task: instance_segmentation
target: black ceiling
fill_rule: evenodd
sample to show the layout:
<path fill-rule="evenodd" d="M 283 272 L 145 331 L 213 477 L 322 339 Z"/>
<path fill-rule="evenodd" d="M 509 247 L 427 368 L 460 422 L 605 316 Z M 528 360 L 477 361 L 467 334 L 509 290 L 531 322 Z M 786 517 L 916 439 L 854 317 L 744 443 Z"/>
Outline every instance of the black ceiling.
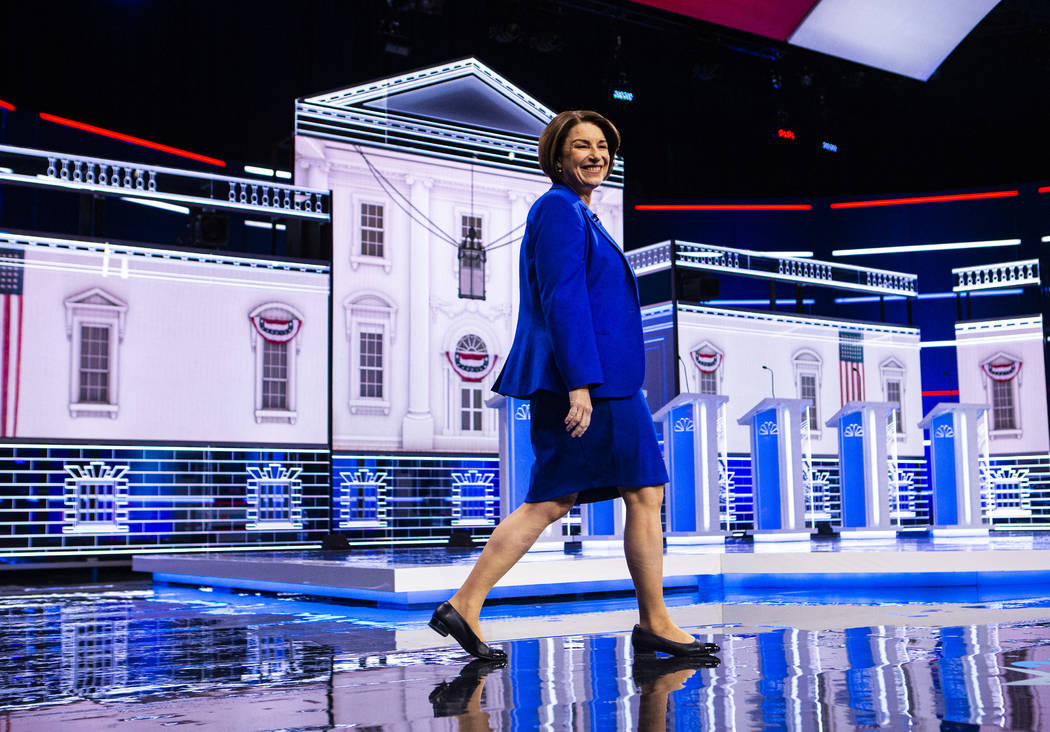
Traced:
<path fill-rule="evenodd" d="M 0 98 L 18 105 L 18 115 L 45 111 L 215 156 L 263 164 L 288 165 L 294 98 L 465 56 L 475 56 L 551 108 L 594 108 L 610 116 L 624 132 L 628 197 L 634 201 L 912 192 L 1050 179 L 1050 1 L 1003 0 L 925 83 L 624 1 L 608 0 L 357 0 L 350 2 L 303 0 L 299 3 L 96 0 L 89 2 L 3 3 L 0 12 L 5 41 L 0 47 Z M 614 101 L 610 91 L 625 84 L 636 95 L 633 103 Z M 794 141 L 776 137 L 780 128 L 793 130 Z M 824 140 L 838 145 L 838 153 L 822 149 Z"/>

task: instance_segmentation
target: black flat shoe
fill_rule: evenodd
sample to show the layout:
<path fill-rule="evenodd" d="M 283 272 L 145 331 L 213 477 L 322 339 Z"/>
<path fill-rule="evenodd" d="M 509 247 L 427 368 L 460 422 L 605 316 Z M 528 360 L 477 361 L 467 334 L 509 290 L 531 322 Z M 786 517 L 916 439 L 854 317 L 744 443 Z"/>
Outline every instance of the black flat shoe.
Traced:
<path fill-rule="evenodd" d="M 491 672 L 507 665 L 505 660 L 493 660 L 475 659 L 462 668 L 457 677 L 449 683 L 443 682 L 433 689 L 428 698 L 433 707 L 434 717 L 458 716 L 467 713 L 469 702 L 484 678 Z"/>
<path fill-rule="evenodd" d="M 493 649 L 479 639 L 466 622 L 450 603 L 444 602 L 435 610 L 429 623 L 430 627 L 443 636 L 452 636 L 466 652 L 480 659 L 492 661 L 506 660 L 506 653 L 499 649 Z"/>
<path fill-rule="evenodd" d="M 715 644 L 702 642 L 697 639 L 690 643 L 680 643 L 664 638 L 644 629 L 639 625 L 635 625 L 631 637 L 631 644 L 636 654 L 650 654 L 659 652 L 675 656 L 688 656 L 705 655 L 720 652 L 720 647 Z"/>

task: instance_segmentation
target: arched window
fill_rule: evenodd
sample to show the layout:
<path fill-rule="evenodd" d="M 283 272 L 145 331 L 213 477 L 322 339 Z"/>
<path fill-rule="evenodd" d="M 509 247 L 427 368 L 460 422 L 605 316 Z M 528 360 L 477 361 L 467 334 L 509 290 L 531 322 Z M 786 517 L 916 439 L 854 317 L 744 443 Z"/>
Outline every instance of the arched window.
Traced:
<path fill-rule="evenodd" d="M 698 372 L 698 379 L 694 387 L 699 393 L 715 395 L 720 393 L 724 352 L 709 341 L 704 341 L 690 351 L 690 357 Z M 686 388 L 691 389 L 693 385 L 687 384 Z"/>
<path fill-rule="evenodd" d="M 895 357 L 891 356 L 883 361 L 879 366 L 881 380 L 883 388 L 883 400 L 895 404 L 895 409 L 890 418 L 894 421 L 895 432 L 899 435 L 904 434 L 904 414 L 905 368 L 902 362 Z"/>
<path fill-rule="evenodd" d="M 293 424 L 297 421 L 297 357 L 301 347 L 300 335 L 303 325 L 303 316 L 299 311 L 284 303 L 270 302 L 255 308 L 249 315 L 251 323 L 251 342 L 255 355 L 256 374 L 255 383 L 255 422 L 281 422 Z"/>
<path fill-rule="evenodd" d="M 449 368 L 449 387 L 446 405 L 446 431 L 450 433 L 480 436 L 493 434 L 496 426 L 490 409 L 484 405 L 491 385 L 498 356 L 492 352 L 487 341 L 473 329 L 459 335 L 451 349 L 445 353 Z"/>
<path fill-rule="evenodd" d="M 1022 362 L 1019 358 L 1004 352 L 999 352 L 980 363 L 987 399 L 991 406 L 991 412 L 989 416 L 989 430 L 992 437 L 1021 437 L 1021 422 L 1019 392 Z"/>
<path fill-rule="evenodd" d="M 807 404 L 803 413 L 803 418 L 808 424 L 811 434 L 818 435 L 821 431 L 820 393 L 822 365 L 822 359 L 815 350 L 804 348 L 797 351 L 792 358 L 797 398 L 806 400 Z"/>

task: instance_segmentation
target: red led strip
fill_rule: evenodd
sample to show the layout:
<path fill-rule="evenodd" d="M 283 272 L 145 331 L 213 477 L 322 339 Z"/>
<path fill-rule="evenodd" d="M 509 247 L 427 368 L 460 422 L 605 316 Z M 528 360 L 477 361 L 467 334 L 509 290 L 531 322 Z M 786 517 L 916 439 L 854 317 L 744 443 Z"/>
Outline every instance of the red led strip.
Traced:
<path fill-rule="evenodd" d="M 1050 192 L 1050 186 L 1043 186 L 1045 187 L 1041 187 L 1038 189 L 1038 193 L 1045 193 Z"/>
<path fill-rule="evenodd" d="M 1019 196 L 1019 190 L 1006 190 L 981 193 L 956 194 L 905 198 L 886 199 L 832 203 L 829 208 L 836 209 L 841 209 L 910 204 L 946 202 L 1009 197 Z"/>
<path fill-rule="evenodd" d="M 11 111 L 15 111 L 15 105 L 12 104 L 3 100 L 0 100 L 0 108 L 5 109 Z"/>
<path fill-rule="evenodd" d="M 792 211 L 811 210 L 813 205 L 807 204 L 675 204 L 637 204 L 634 208 L 639 211 Z"/>
<path fill-rule="evenodd" d="M 118 132 L 68 119 L 45 113 L 39 113 L 42 119 L 74 128 L 164 152 L 180 156 L 225 168 L 226 163 L 222 160 L 128 135 Z"/>
<path fill-rule="evenodd" d="M 934 396 L 957 396 L 961 393 L 957 390 L 943 390 L 939 391 L 922 391 L 921 394 L 922 397 Z"/>

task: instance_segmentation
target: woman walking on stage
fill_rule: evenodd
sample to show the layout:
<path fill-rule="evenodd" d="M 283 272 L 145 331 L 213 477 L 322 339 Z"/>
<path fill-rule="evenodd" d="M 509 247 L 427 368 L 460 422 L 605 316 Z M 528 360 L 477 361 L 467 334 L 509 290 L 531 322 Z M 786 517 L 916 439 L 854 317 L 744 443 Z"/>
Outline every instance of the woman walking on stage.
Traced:
<path fill-rule="evenodd" d="M 565 111 L 553 118 L 539 138 L 539 162 L 554 184 L 530 209 L 521 246 L 519 315 L 513 345 L 493 391 L 531 401 L 531 437 L 536 459 L 525 503 L 498 524 L 463 586 L 434 612 L 430 624 L 439 634 L 451 634 L 470 655 L 498 661 L 506 655 L 483 642 L 478 615 L 490 589 L 528 550 L 548 525 L 566 515 L 575 504 L 622 498 L 627 506 L 623 548 L 638 600 L 640 620 L 631 637 L 636 653 L 662 652 L 674 655 L 696 655 L 718 651 L 716 645 L 703 643 L 673 624 L 663 599 L 663 547 L 660 514 L 667 475 L 658 446 L 650 412 L 641 392 L 644 370 L 641 318 L 636 279 L 625 257 L 589 206 L 592 192 L 608 177 L 621 137 L 613 124 L 595 111 Z"/>

